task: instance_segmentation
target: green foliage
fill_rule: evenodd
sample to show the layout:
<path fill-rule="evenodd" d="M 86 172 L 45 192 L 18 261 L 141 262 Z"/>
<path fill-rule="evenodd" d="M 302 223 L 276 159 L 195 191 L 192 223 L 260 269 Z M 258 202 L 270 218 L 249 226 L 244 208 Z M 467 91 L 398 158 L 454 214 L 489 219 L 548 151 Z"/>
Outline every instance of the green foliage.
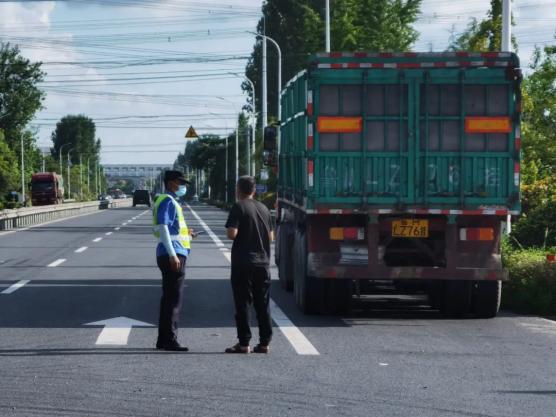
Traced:
<path fill-rule="evenodd" d="M 541 314 L 556 314 L 556 264 L 547 262 L 546 257 L 547 251 L 530 249 L 526 250 L 509 250 L 506 248 L 504 255 L 504 265 L 509 271 L 510 277 L 509 281 L 504 284 L 503 299 L 503 307 L 524 313 Z"/>
<path fill-rule="evenodd" d="M 0 164 L 6 168 L 0 168 L 0 196 L 11 190 L 21 191 L 20 179 L 21 143 L 23 142 L 25 153 L 25 179 L 29 180 L 32 173 L 39 169 L 42 159 L 39 151 L 36 146 L 35 134 L 27 129 L 27 125 L 41 108 L 45 95 L 36 85 L 43 80 L 45 75 L 41 70 L 41 63 L 32 63 L 21 55 L 19 49 L 10 45 L 0 42 L 0 129 L 3 133 L 0 146 Z"/>
<path fill-rule="evenodd" d="M 455 51 L 483 52 L 486 51 L 501 51 L 502 19 L 502 0 L 491 0 L 491 6 L 487 14 L 487 18 L 479 22 L 476 18 L 472 18 L 465 31 L 452 41 L 449 49 Z M 512 37 L 513 49 L 517 50 L 516 38 Z"/>
<path fill-rule="evenodd" d="M 5 142 L 3 133 L 0 130 L 0 200 L 3 200 L 6 192 L 18 189 L 19 185 L 18 181 L 19 179 L 17 158 L 13 151 L 12 152 L 7 143 Z"/>
<path fill-rule="evenodd" d="M 333 50 L 342 51 L 368 50 L 377 51 L 408 51 L 418 35 L 412 26 L 418 16 L 422 0 L 334 0 L 331 6 L 331 46 Z M 310 55 L 324 50 L 325 37 L 324 28 L 324 2 L 320 0 L 270 0 L 263 5 L 263 18 L 258 22 L 257 31 L 265 34 L 276 40 L 282 49 L 283 57 L 283 84 L 307 66 L 307 60 Z M 254 82 L 257 93 L 258 107 L 260 109 L 262 65 L 262 43 L 258 40 L 246 68 L 246 75 Z M 277 55 L 274 47 L 268 42 L 268 90 L 269 114 L 277 114 L 277 99 L 276 92 L 277 76 L 276 71 L 270 70 L 277 67 Z M 251 94 L 249 86 L 246 82 L 243 86 L 245 91 Z"/>
<path fill-rule="evenodd" d="M 72 163 L 78 164 L 80 155 L 85 158 L 88 157 L 93 165 L 98 161 L 101 145 L 100 140 L 96 140 L 96 127 L 94 121 L 84 115 L 69 115 L 64 117 L 57 123 L 56 128 L 52 135 L 53 146 L 52 151 L 52 156 L 59 159 L 59 151 L 61 146 L 64 146 L 62 152 L 67 155 L 68 150 L 73 149 L 70 155 Z"/>
<path fill-rule="evenodd" d="M 36 85 L 44 80 L 45 73 L 41 71 L 41 63 L 32 63 L 21 55 L 18 47 L 13 47 L 9 44 L 0 43 L 0 129 L 4 131 L 6 141 L 13 151 L 20 144 L 19 140 L 26 126 L 33 118 L 36 112 L 41 109 L 45 94 Z"/>

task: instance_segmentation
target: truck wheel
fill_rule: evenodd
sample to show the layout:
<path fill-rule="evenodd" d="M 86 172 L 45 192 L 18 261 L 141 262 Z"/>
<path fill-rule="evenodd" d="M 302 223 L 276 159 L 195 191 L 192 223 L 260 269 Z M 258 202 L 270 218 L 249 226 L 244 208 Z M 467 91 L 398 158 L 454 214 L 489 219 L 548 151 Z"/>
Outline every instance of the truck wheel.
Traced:
<path fill-rule="evenodd" d="M 498 280 L 499 281 L 476 281 L 473 283 L 472 306 L 472 311 L 478 318 L 492 318 L 496 316 L 500 307 L 502 288 L 502 282 Z"/>
<path fill-rule="evenodd" d="M 293 249 L 294 266 L 293 273 L 294 278 L 293 285 L 294 297 L 297 305 L 304 314 L 317 314 L 322 313 L 323 309 L 324 291 L 322 279 L 311 277 L 307 275 L 307 254 L 305 234 L 297 230 L 295 233 Z"/>
<path fill-rule="evenodd" d="M 346 280 L 344 279 L 338 280 L 329 279 L 324 281 L 325 293 L 325 313 L 338 314 L 349 312 L 351 306 L 351 302 L 353 291 L 353 284 L 352 280 Z"/>
<path fill-rule="evenodd" d="M 471 281 L 457 280 L 450 280 L 445 282 L 444 291 L 444 298 L 440 310 L 442 314 L 448 317 L 461 318 L 468 314 L 471 308 L 471 303 L 472 285 Z"/>
<path fill-rule="evenodd" d="M 288 228 L 285 224 L 279 227 L 278 236 L 279 254 L 278 264 L 280 287 L 287 292 L 293 292 L 293 283 L 294 261 L 292 257 L 292 250 L 293 242 L 292 235 L 288 233 Z"/>

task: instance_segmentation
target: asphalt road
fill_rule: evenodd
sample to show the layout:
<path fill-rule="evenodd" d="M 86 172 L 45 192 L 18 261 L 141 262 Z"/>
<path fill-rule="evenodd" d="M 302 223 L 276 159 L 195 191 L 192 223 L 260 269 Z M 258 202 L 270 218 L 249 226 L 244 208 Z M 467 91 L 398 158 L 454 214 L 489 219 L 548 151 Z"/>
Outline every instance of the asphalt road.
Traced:
<path fill-rule="evenodd" d="M 205 234 L 196 240 L 188 264 L 180 340 L 192 350 L 188 354 L 154 351 L 156 335 L 156 326 L 161 284 L 154 257 L 155 240 L 150 234 L 150 212 L 143 208 L 114 209 L 7 234 L 0 234 L 0 416 L 428 416 L 556 416 L 556 322 L 536 317 L 517 316 L 504 312 L 494 320 L 445 320 L 416 297 L 378 298 L 358 301 L 353 312 L 343 317 L 309 317 L 298 313 L 291 295 L 282 291 L 275 281 L 272 291 L 277 325 L 271 355 L 224 355 L 222 349 L 236 342 L 229 275 L 229 244 L 224 235 L 225 212 L 199 204 L 192 208 L 216 236 Z M 186 217 L 191 228 L 202 230 L 201 221 L 186 209 Z M 129 318 L 142 323 L 126 330 Z M 101 322 L 120 317 L 128 318 L 108 322 L 108 329 Z"/>

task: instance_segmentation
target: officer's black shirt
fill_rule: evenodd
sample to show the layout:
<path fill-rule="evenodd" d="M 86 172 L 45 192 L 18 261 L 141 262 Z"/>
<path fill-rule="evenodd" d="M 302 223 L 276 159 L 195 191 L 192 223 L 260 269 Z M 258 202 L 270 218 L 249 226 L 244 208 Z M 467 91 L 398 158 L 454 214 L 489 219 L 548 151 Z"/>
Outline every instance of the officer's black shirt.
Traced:
<path fill-rule="evenodd" d="M 253 199 L 246 199 L 237 202 L 232 208 L 226 224 L 226 228 L 238 228 L 238 234 L 233 243 L 232 250 L 232 265 L 240 265 L 269 266 L 270 260 L 270 239 L 269 235 L 272 230 L 272 224 L 270 212 L 263 204 Z"/>

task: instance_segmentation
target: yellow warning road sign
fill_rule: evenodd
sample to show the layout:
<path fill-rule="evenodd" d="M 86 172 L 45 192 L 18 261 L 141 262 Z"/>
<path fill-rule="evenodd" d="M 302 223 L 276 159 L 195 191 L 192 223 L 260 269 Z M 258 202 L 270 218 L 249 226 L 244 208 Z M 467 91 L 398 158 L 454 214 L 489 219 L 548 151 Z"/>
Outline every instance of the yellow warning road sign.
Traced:
<path fill-rule="evenodd" d="M 185 136 L 185 138 L 198 138 L 198 136 L 193 126 L 190 126 L 190 127 L 187 132 Z"/>

